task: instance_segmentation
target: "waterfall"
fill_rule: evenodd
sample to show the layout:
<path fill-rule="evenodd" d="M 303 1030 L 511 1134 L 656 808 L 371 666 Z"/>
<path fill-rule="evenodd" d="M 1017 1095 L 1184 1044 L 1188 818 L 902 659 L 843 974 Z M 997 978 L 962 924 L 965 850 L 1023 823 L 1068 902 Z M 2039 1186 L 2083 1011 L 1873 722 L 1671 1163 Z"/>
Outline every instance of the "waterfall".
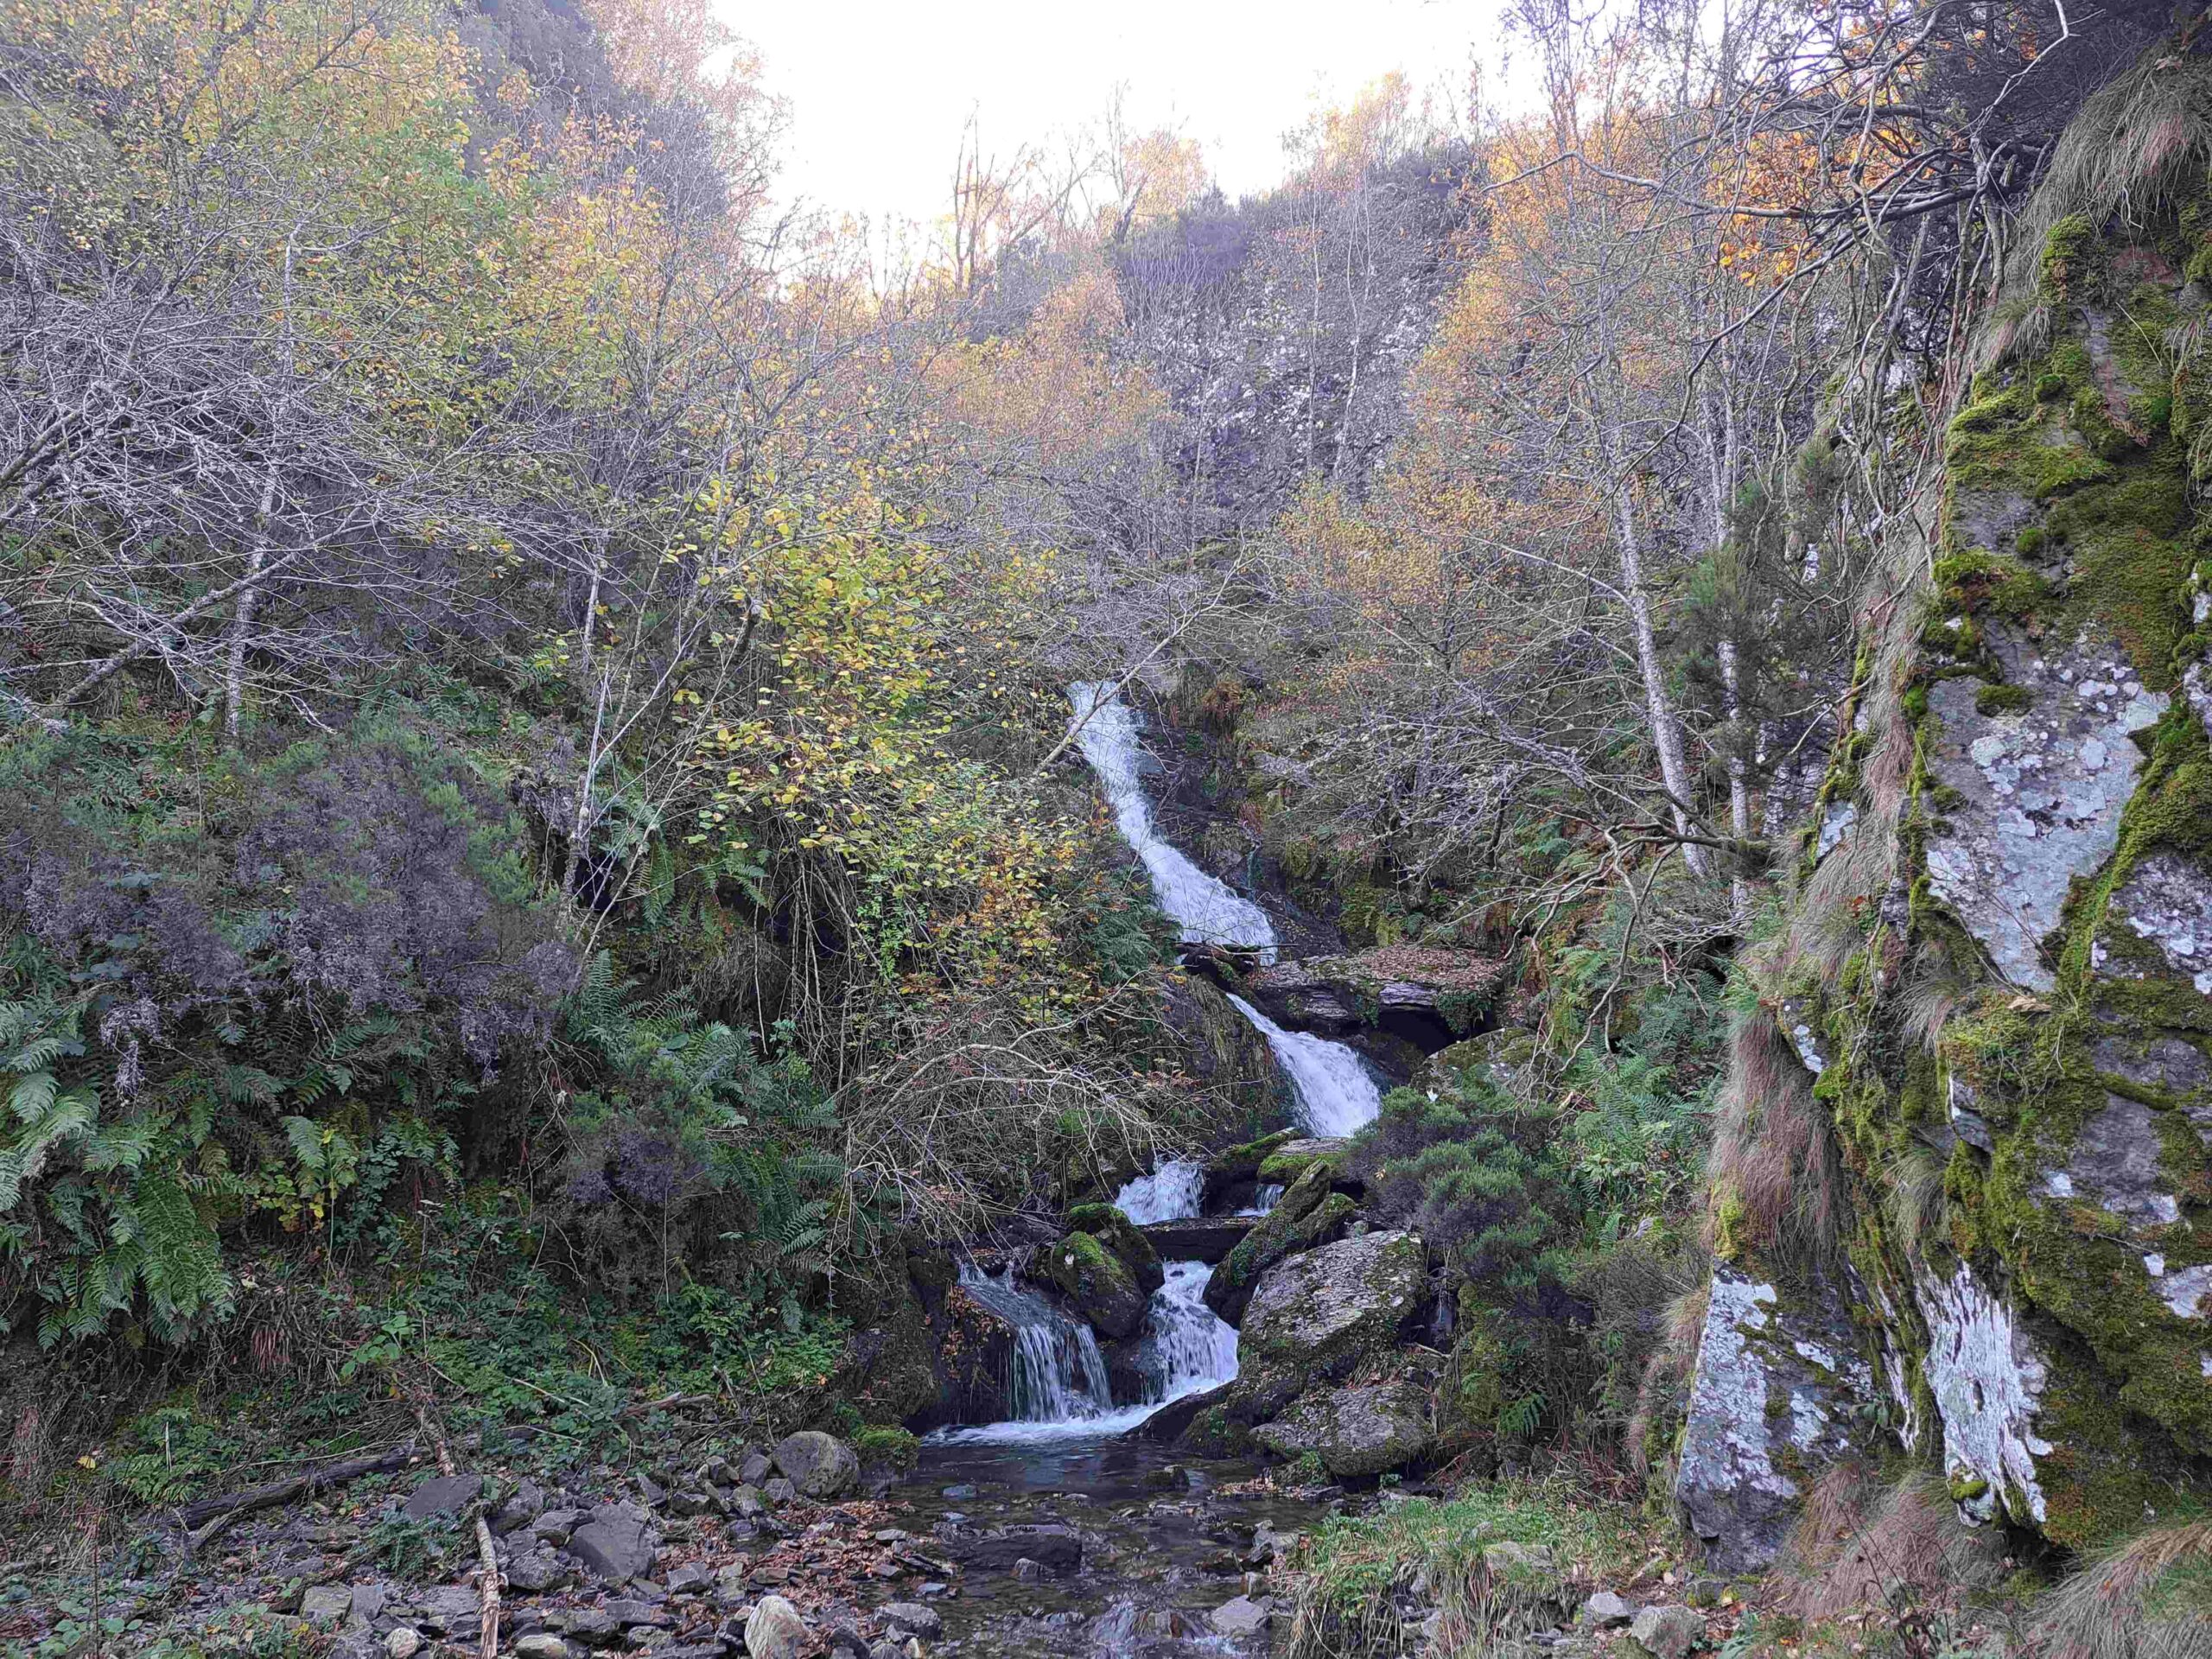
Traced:
<path fill-rule="evenodd" d="M 1183 941 L 1255 951 L 1263 963 L 1274 961 L 1276 940 L 1267 913 L 1202 869 L 1159 835 L 1137 774 L 1140 750 L 1135 713 L 1115 694 L 1110 682 L 1076 682 L 1070 688 L 1077 741 L 1097 776 L 1122 835 L 1146 866 L 1160 909 L 1179 925 Z"/>
<path fill-rule="evenodd" d="M 1090 1327 L 1063 1314 L 1040 1296 L 1015 1286 L 1010 1266 L 995 1279 L 964 1261 L 958 1264 L 959 1282 L 976 1300 L 1007 1320 L 1014 1330 L 1014 1345 L 1008 1397 L 1018 1424 L 1065 1424 L 1100 1417 L 1111 1410 L 1111 1398 L 1104 1362 Z"/>
<path fill-rule="evenodd" d="M 1316 1136 L 1348 1136 L 1375 1119 L 1380 1109 L 1382 1094 L 1355 1050 L 1306 1033 L 1289 1031 L 1277 1025 L 1242 998 L 1231 995 L 1228 1000 L 1264 1036 L 1275 1058 L 1291 1079 L 1306 1128 Z"/>
<path fill-rule="evenodd" d="M 1131 1180 L 1122 1188 L 1113 1202 L 1135 1223 L 1140 1225 L 1199 1215 L 1205 1172 L 1198 1163 L 1189 1160 L 1173 1160 L 1161 1164 L 1152 1174 Z"/>
<path fill-rule="evenodd" d="M 1285 1185 L 1279 1183 L 1260 1184 L 1256 1188 L 1253 1203 L 1248 1209 L 1241 1210 L 1236 1213 L 1245 1216 L 1263 1217 L 1270 1212 L 1285 1191 Z"/>
<path fill-rule="evenodd" d="M 1238 1371 L 1237 1332 L 1205 1305 L 1202 1294 L 1213 1269 L 1198 1260 L 1164 1263 L 1166 1282 L 1153 1296 L 1147 1314 L 1141 1360 L 1149 1405 L 1164 1403 L 1233 1379 Z"/>

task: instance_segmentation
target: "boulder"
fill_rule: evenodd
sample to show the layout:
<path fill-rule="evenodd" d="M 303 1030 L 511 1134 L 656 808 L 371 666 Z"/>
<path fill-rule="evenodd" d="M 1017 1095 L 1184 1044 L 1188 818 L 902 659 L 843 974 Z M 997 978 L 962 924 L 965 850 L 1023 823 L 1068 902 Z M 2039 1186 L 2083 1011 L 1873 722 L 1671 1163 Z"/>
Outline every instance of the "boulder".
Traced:
<path fill-rule="evenodd" d="M 887 1626 L 899 1635 L 920 1637 L 933 1641 L 940 1636 L 944 1628 L 942 1617 L 935 1609 L 920 1603 L 901 1602 L 888 1604 L 880 1611 Z"/>
<path fill-rule="evenodd" d="M 1202 1188 L 1204 1209 L 1219 1208 L 1227 1198 L 1257 1184 L 1260 1166 L 1268 1155 L 1283 1144 L 1298 1137 L 1298 1129 L 1285 1128 L 1248 1142 L 1227 1148 L 1211 1158 L 1205 1166 Z"/>
<path fill-rule="evenodd" d="M 300 1617 L 315 1630 L 332 1630 L 348 1617 L 352 1610 L 353 1592 L 349 1586 L 333 1585 L 311 1586 L 303 1592 L 299 1611 Z"/>
<path fill-rule="evenodd" d="M 565 1548 L 594 1577 L 616 1586 L 649 1573 L 657 1555 L 658 1541 L 650 1512 L 632 1502 L 603 1504 L 593 1511 L 591 1520 L 576 1528 Z"/>
<path fill-rule="evenodd" d="M 1235 1387 L 1234 1382 L 1181 1396 L 1160 1407 L 1142 1421 L 1134 1432 L 1138 1438 L 1161 1443 L 1173 1443 L 1180 1440 L 1196 1419 L 1210 1410 L 1224 1405 Z"/>
<path fill-rule="evenodd" d="M 549 1507 L 550 1498 L 536 1481 L 524 1480 L 490 1517 L 489 1524 L 495 1535 L 502 1536 L 529 1524 Z"/>
<path fill-rule="evenodd" d="M 1248 1425 L 1267 1422 L 1317 1385 L 1350 1376 L 1365 1363 L 1393 1347 L 1402 1332 L 1426 1306 L 1426 1252 L 1419 1238 L 1403 1232 L 1367 1233 L 1292 1255 L 1267 1271 L 1252 1294 L 1239 1337 L 1239 1374 L 1222 1407 L 1226 1421 Z"/>
<path fill-rule="evenodd" d="M 744 1625 L 745 1650 L 754 1659 L 797 1659 L 810 1645 L 810 1633 L 797 1606 L 784 1597 L 771 1594 L 761 1598 Z"/>
<path fill-rule="evenodd" d="M 511 1650 L 517 1659 L 569 1659 L 571 1649 L 561 1636 L 551 1632 L 539 1631 L 517 1637 Z"/>
<path fill-rule="evenodd" d="M 1452 1092 L 1476 1082 L 1510 1090 L 1527 1075 L 1538 1051 L 1535 1033 L 1519 1027 L 1505 1027 L 1464 1039 L 1433 1054 L 1414 1077 L 1412 1087 L 1423 1091 Z"/>
<path fill-rule="evenodd" d="M 1255 1287 L 1268 1268 L 1294 1252 L 1327 1242 L 1349 1219 L 1354 1207 L 1349 1198 L 1331 1191 L 1331 1168 L 1325 1162 L 1316 1162 L 1291 1182 L 1275 1205 L 1215 1268 L 1203 1294 L 1204 1301 L 1217 1315 L 1232 1325 L 1241 1323 Z"/>
<path fill-rule="evenodd" d="M 1076 1205 L 1068 1213 L 1069 1229 L 1087 1233 L 1096 1238 L 1118 1259 L 1147 1297 L 1162 1287 L 1166 1276 L 1160 1255 L 1148 1236 L 1118 1207 L 1106 1203 Z"/>
<path fill-rule="evenodd" d="M 1272 1617 L 1271 1610 L 1246 1596 L 1239 1596 L 1215 1609 L 1208 1616 L 1207 1622 L 1217 1634 L 1227 1638 L 1235 1639 L 1255 1636 L 1266 1628 Z"/>
<path fill-rule="evenodd" d="M 1019 1525 L 993 1531 L 959 1535 L 946 1541 L 945 1551 L 967 1566 L 1011 1571 L 1018 1561 L 1027 1559 L 1050 1568 L 1066 1569 L 1079 1566 L 1083 1551 L 1081 1535 L 1071 1528 L 1052 1524 Z"/>
<path fill-rule="evenodd" d="M 1510 960 L 1463 950 L 1396 944 L 1333 957 L 1308 957 L 1262 967 L 1246 976 L 1243 986 L 1249 999 L 1281 1025 L 1342 1037 L 1368 1027 L 1381 1027 L 1435 1046 L 1473 1028 L 1507 984 Z"/>
<path fill-rule="evenodd" d="M 1076 1312 L 1102 1335 L 1115 1338 L 1134 1335 L 1142 1324 L 1149 1298 L 1122 1261 L 1093 1234 L 1071 1230 L 1039 1255 L 1035 1268 L 1069 1299 Z"/>
<path fill-rule="evenodd" d="M 574 1583 L 577 1575 L 575 1563 L 563 1554 L 547 1546 L 524 1550 L 513 1557 L 504 1574 L 512 1587 L 526 1593 L 541 1593 Z"/>
<path fill-rule="evenodd" d="M 402 1625 L 387 1633 L 382 1644 L 388 1659 L 414 1659 L 421 1653 L 424 1644 L 422 1636 L 411 1627 Z"/>
<path fill-rule="evenodd" d="M 1252 1230 L 1257 1218 L 1244 1215 L 1182 1218 L 1144 1224 L 1140 1230 L 1160 1258 L 1165 1261 L 1198 1261 L 1211 1265 L 1220 1263 Z"/>
<path fill-rule="evenodd" d="M 1257 1178 L 1259 1185 L 1287 1188 L 1315 1164 L 1327 1164 L 1329 1180 L 1333 1187 L 1345 1185 L 1344 1172 L 1352 1143 L 1344 1137 L 1298 1137 L 1281 1143 L 1262 1162 Z"/>
<path fill-rule="evenodd" d="M 423 1519 L 435 1516 L 458 1513 L 483 1490 L 483 1478 L 471 1474 L 435 1477 L 423 1483 L 411 1493 L 403 1507 L 403 1513 L 410 1519 Z"/>
<path fill-rule="evenodd" d="M 1704 1637 L 1704 1622 L 1693 1610 L 1680 1605 L 1654 1605 L 1637 1612 L 1629 1630 L 1630 1639 L 1655 1659 L 1683 1659 Z"/>
<path fill-rule="evenodd" d="M 1678 1463 L 1675 1497 L 1690 1529 L 1705 1543 L 1709 1561 L 1727 1571 L 1760 1571 L 1772 1563 L 1802 1501 L 1801 1480 L 1858 1448 L 1854 1424 L 1872 1418 L 1875 1398 L 1872 1368 L 1856 1354 L 1854 1335 L 1831 1294 L 1792 1294 L 1786 1305 L 1777 1287 L 1723 1264 L 1714 1273 Z"/>
<path fill-rule="evenodd" d="M 802 1431 L 786 1437 L 773 1448 L 772 1462 L 798 1493 L 817 1500 L 837 1497 L 857 1485 L 860 1475 L 859 1459 L 850 1446 L 838 1438 L 819 1431 Z"/>
<path fill-rule="evenodd" d="M 1433 1445 L 1430 1395 L 1419 1382 L 1398 1379 L 1377 1383 L 1348 1387 L 1331 1385 L 1307 1391 L 1283 1414 L 1255 1430 L 1253 1438 L 1282 1458 L 1294 1459 L 1307 1452 L 1315 1453 L 1332 1475 L 1341 1479 L 1370 1477 L 1407 1465 L 1421 1457 Z"/>
<path fill-rule="evenodd" d="M 1599 1591 L 1586 1599 L 1580 1608 L 1580 1620 L 1586 1628 L 1595 1630 L 1611 1629 L 1629 1623 L 1637 1616 L 1637 1607 L 1611 1591 Z"/>

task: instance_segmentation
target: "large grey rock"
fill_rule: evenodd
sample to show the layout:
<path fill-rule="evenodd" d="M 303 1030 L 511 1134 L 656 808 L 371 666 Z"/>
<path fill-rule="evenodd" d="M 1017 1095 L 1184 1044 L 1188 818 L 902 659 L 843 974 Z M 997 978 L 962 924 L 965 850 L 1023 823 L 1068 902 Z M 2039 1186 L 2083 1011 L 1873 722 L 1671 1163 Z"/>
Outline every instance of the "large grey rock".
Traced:
<path fill-rule="evenodd" d="M 1964 1516 L 1980 1522 L 2005 1513 L 2024 1525 L 2046 1519 L 2046 1500 L 2037 1474 L 2037 1461 L 2055 1448 L 2034 1432 L 2047 1370 L 2032 1341 L 2020 1327 L 2009 1300 L 1994 1293 L 1963 1262 L 1947 1279 L 1923 1271 L 1914 1292 L 1929 1337 L 1923 1372 L 1942 1422 L 1946 1464 Z"/>
<path fill-rule="evenodd" d="M 409 1603 L 409 1615 L 415 1622 L 447 1633 L 475 1627 L 480 1618 L 481 1605 L 478 1592 L 464 1586 L 434 1586 L 415 1595 Z"/>
<path fill-rule="evenodd" d="M 1212 1270 L 1203 1295 L 1208 1307 L 1230 1324 L 1242 1324 L 1251 1297 L 1268 1268 L 1290 1255 L 1312 1249 L 1338 1236 L 1355 1209 L 1349 1198 L 1332 1191 L 1333 1165 L 1326 1160 L 1311 1163 L 1288 1184 L 1272 1208 Z"/>
<path fill-rule="evenodd" d="M 942 1616 L 933 1608 L 920 1603 L 901 1602 L 888 1604 L 880 1610 L 887 1625 L 896 1632 L 935 1640 L 944 1629 Z"/>
<path fill-rule="evenodd" d="M 588 1522 L 575 1529 L 565 1548 L 595 1577 L 616 1586 L 648 1573 L 656 1559 L 658 1541 L 649 1510 L 627 1501 L 599 1506 Z"/>
<path fill-rule="evenodd" d="M 1630 1638 L 1656 1659 L 1683 1659 L 1704 1637 L 1704 1622 L 1692 1609 L 1675 1605 L 1649 1606 L 1637 1615 L 1630 1628 Z"/>
<path fill-rule="evenodd" d="M 1607 1629 L 1630 1623 L 1638 1611 L 1635 1605 L 1611 1591 L 1599 1591 L 1585 1599 L 1580 1612 L 1580 1621 L 1586 1628 Z"/>
<path fill-rule="evenodd" d="M 1420 1238 L 1402 1231 L 1383 1231 L 1349 1238 L 1291 1256 L 1268 1270 L 1253 1291 L 1240 1335 L 1240 1363 L 1298 1374 L 1310 1382 L 1344 1376 L 1358 1360 L 1390 1345 L 1402 1328 L 1419 1314 L 1426 1301 L 1426 1253 Z"/>
<path fill-rule="evenodd" d="M 512 1587 L 526 1593 L 542 1593 L 574 1583 L 577 1576 L 575 1564 L 569 1558 L 549 1546 L 541 1546 L 516 1554 L 506 1568 L 505 1576 Z"/>
<path fill-rule="evenodd" d="M 798 1492 L 816 1499 L 833 1498 L 849 1491 L 859 1483 L 860 1469 L 857 1456 L 849 1446 L 836 1437 L 819 1431 L 799 1431 L 779 1442 L 772 1453 L 777 1468 Z"/>
<path fill-rule="evenodd" d="M 300 1607 L 300 1618 L 319 1630 L 334 1629 L 351 1613 L 353 1592 L 348 1586 L 321 1585 L 308 1587 L 303 1593 Z"/>
<path fill-rule="evenodd" d="M 1316 1454 L 1331 1474 L 1340 1478 L 1365 1478 L 1402 1467 L 1421 1457 L 1432 1445 L 1430 1393 L 1414 1382 L 1402 1379 L 1361 1386 L 1326 1386 L 1306 1392 L 1281 1417 L 1254 1430 L 1254 1439 L 1284 1458 L 1294 1459 L 1309 1452 Z"/>
<path fill-rule="evenodd" d="M 1214 1265 L 1224 1260 L 1254 1228 L 1257 1218 L 1243 1215 L 1180 1218 L 1143 1224 L 1139 1230 L 1153 1245 L 1157 1255 L 1166 1261 L 1198 1261 Z"/>
<path fill-rule="evenodd" d="M 1724 1265 L 1714 1271 L 1678 1468 L 1675 1495 L 1690 1529 L 1705 1543 L 1711 1561 L 1728 1570 L 1759 1570 L 1771 1564 L 1802 1502 L 1802 1488 L 1783 1465 L 1808 1475 L 1855 1450 L 1852 1425 L 1873 1402 L 1872 1369 L 1854 1351 L 1852 1330 L 1827 1295 L 1793 1296 L 1786 1310 L 1776 1288 Z"/>
<path fill-rule="evenodd" d="M 805 1621 L 793 1603 L 780 1596 L 770 1595 L 761 1598 L 745 1624 L 744 1634 L 747 1651 L 754 1659 L 796 1659 L 810 1645 L 810 1637 Z"/>
<path fill-rule="evenodd" d="M 1255 1636 L 1266 1628 L 1272 1617 L 1271 1610 L 1248 1597 L 1241 1595 L 1211 1611 L 1206 1620 L 1217 1635 L 1233 1639 Z"/>
<path fill-rule="evenodd" d="M 572 1650 L 561 1636 L 551 1632 L 535 1632 L 515 1639 L 512 1650 L 518 1659 L 569 1659 Z"/>
<path fill-rule="evenodd" d="M 419 1519 L 459 1512 L 481 1491 L 484 1484 L 480 1476 L 465 1474 L 448 1477 L 435 1477 L 420 1484 L 404 1503 L 402 1512 L 410 1519 Z"/>
<path fill-rule="evenodd" d="M 1989 620 L 1986 635 L 2009 684 L 2029 694 L 2024 711 L 1986 715 L 1977 712 L 1980 682 L 1962 676 L 1940 679 L 1929 690 L 1929 707 L 1941 724 L 1927 755 L 1930 774 L 1954 792 L 1925 854 L 1932 892 L 1949 906 L 2008 980 L 2033 990 L 2050 990 L 2056 977 L 2041 951 L 2042 940 L 2058 923 L 2072 880 L 2100 866 L 2118 844 L 2120 816 L 2145 761 L 2133 737 L 2156 723 L 2168 704 L 2165 694 L 2147 690 L 2119 642 L 2078 634 L 2070 645 L 2029 639 L 2003 622 Z"/>

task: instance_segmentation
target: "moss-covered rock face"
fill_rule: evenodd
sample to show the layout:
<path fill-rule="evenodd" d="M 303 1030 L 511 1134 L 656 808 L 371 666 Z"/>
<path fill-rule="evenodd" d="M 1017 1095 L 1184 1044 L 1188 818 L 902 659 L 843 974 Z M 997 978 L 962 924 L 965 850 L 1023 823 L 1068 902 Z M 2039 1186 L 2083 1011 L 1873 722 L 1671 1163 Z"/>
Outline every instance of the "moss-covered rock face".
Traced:
<path fill-rule="evenodd" d="M 1071 1231 L 1039 1256 L 1037 1265 L 1043 1276 L 1066 1295 L 1078 1313 L 1103 1336 L 1116 1338 L 1134 1335 L 1143 1321 L 1148 1296 L 1118 1256 L 1090 1232 Z"/>
<path fill-rule="evenodd" d="M 1069 1211 L 1069 1229 L 1093 1236 L 1116 1257 L 1136 1285 L 1147 1297 L 1165 1283 L 1165 1272 L 1154 1246 L 1121 1209 L 1109 1204 L 1080 1205 Z"/>
<path fill-rule="evenodd" d="M 1856 836 L 1894 836 L 1894 874 L 1857 918 L 1864 944 L 1833 974 L 1785 986 L 1772 1005 L 1781 1033 L 1811 1071 L 1845 1170 L 1845 1248 L 1866 1348 L 1885 1378 L 1891 1426 L 1911 1450 L 1940 1465 L 1967 1516 L 2031 1526 L 2068 1547 L 2094 1546 L 2212 1493 L 2212 696 L 2206 695 L 2209 517 L 2194 495 L 2212 404 L 2192 332 L 2212 320 L 2182 273 L 2211 245 L 2212 201 L 2187 201 L 2133 226 L 2077 216 L 2058 221 L 2042 263 L 2031 353 L 2005 356 L 1980 374 L 1946 438 L 1931 582 L 1899 598 L 1887 640 L 1861 660 L 1896 664 L 1897 682 L 1873 688 L 1897 718 L 1842 751 L 1821 800 L 1832 824 L 1878 742 L 1908 784 L 1885 823 L 1861 794 L 1835 836 L 1819 835 L 1815 860 L 1848 856 Z"/>
<path fill-rule="evenodd" d="M 1335 1166 L 1325 1160 L 1313 1162 L 1291 1180 L 1274 1207 L 1214 1269 L 1203 1293 L 1205 1304 L 1219 1317 L 1231 1324 L 1239 1324 L 1255 1287 L 1267 1269 L 1296 1251 L 1310 1249 L 1337 1236 L 1355 1211 L 1351 1198 L 1330 1190 Z"/>

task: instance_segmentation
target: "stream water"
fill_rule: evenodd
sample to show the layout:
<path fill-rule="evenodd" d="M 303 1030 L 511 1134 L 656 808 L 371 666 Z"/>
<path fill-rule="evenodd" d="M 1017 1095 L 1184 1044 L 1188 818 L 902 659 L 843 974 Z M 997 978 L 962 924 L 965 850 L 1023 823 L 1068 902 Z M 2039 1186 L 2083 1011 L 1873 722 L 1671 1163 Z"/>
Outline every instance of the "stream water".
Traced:
<path fill-rule="evenodd" d="M 1251 1464 L 1192 1459 L 1128 1433 L 1161 1405 L 1236 1377 L 1237 1333 L 1204 1305 L 1206 1262 L 1171 1261 L 1148 1306 L 1138 1356 L 1144 1399 L 1116 1406 L 1092 1332 L 1012 1277 L 962 1266 L 962 1285 L 1014 1327 L 1009 1421 L 939 1430 L 925 1440 L 918 1468 L 895 1495 L 911 1522 L 939 1533 L 1011 1524 L 1072 1525 L 1084 1535 L 1083 1566 L 1072 1573 L 1044 1576 L 971 1575 L 956 1600 L 944 1603 L 948 1653 L 1063 1659 L 1081 1656 L 1232 1654 L 1265 1651 L 1264 1634 L 1235 1640 L 1209 1627 L 1207 1614 L 1249 1587 L 1255 1537 L 1312 1523 L 1316 1507 L 1275 1493 Z M 1274 962 L 1278 942 L 1265 911 L 1199 868 L 1161 836 L 1141 785 L 1138 718 L 1105 682 L 1071 685 L 1074 733 L 1124 836 L 1147 870 L 1157 901 L 1188 943 L 1213 944 Z M 1242 998 L 1230 1002 L 1262 1036 L 1290 1084 L 1303 1126 L 1314 1135 L 1347 1136 L 1377 1115 L 1381 1090 L 1359 1055 L 1346 1046 L 1280 1027 Z M 1200 1214 L 1205 1172 L 1195 1161 L 1173 1160 L 1126 1184 L 1115 1203 L 1139 1225 Z M 1263 1214 L 1282 1189 L 1262 1187 L 1249 1214 Z"/>

